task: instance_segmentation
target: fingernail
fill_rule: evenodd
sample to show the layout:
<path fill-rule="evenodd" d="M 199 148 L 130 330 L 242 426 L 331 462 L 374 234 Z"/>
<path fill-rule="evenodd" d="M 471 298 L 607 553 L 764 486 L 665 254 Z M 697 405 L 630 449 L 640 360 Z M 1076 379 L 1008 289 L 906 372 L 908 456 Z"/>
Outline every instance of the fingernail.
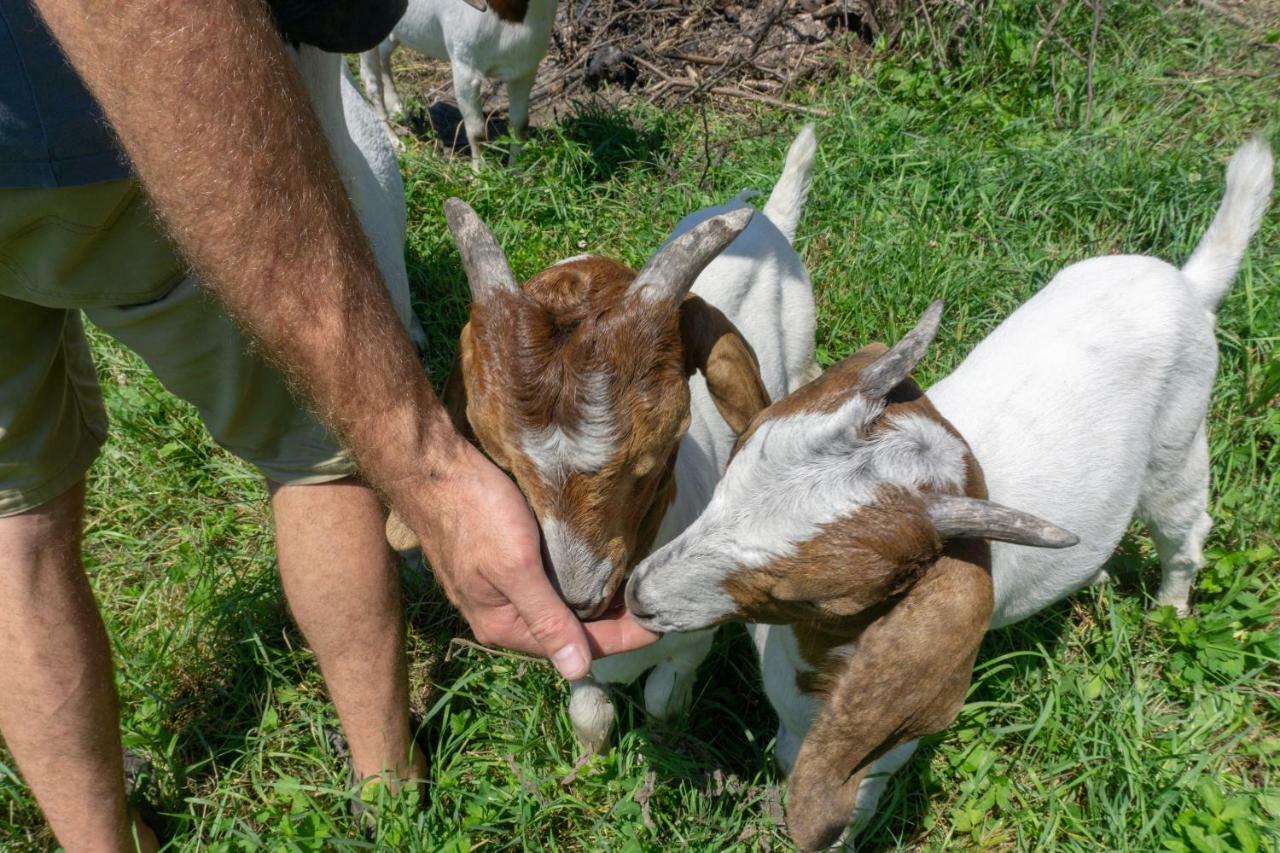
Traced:
<path fill-rule="evenodd" d="M 589 671 L 589 664 L 577 646 L 573 645 L 566 645 L 554 654 L 552 658 L 552 663 L 563 677 L 569 680 L 576 680 L 585 677 Z"/>

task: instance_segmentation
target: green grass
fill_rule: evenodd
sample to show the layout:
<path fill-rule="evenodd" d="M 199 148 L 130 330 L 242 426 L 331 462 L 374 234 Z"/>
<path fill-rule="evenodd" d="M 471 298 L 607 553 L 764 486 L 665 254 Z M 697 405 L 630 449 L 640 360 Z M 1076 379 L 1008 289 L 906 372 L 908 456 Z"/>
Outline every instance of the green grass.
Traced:
<path fill-rule="evenodd" d="M 1184 260 L 1218 205 L 1224 160 L 1248 132 L 1261 130 L 1280 143 L 1276 55 L 1220 19 L 1140 2 L 1109 5 L 1099 41 L 1092 123 L 1085 127 L 1085 62 L 1053 38 L 1029 67 L 1042 28 L 1030 4 L 1005 1 L 967 31 L 946 68 L 936 67 L 923 33 L 907 32 L 902 49 L 801 97 L 836 114 L 819 122 L 821 156 L 798 242 L 818 290 L 820 358 L 829 363 L 871 340 L 898 337 L 932 298 L 949 300 L 942 331 L 919 375 L 927 384 L 957 364 L 973 344 L 1065 264 L 1091 255 L 1124 250 Z M 978 847 L 1196 851 L 1280 849 L 1280 636 L 1276 517 L 1280 517 L 1280 412 L 1272 399 L 1280 380 L 1280 216 L 1270 213 L 1220 314 L 1221 369 L 1210 418 L 1215 526 L 1192 620 L 1146 610 L 1159 573 L 1147 536 L 1136 528 L 1109 566 L 1118 579 L 987 638 L 965 710 L 896 777 L 864 842 L 867 849 Z M 330 743 L 338 725 L 315 666 L 281 605 L 264 490 L 251 471 L 210 443 L 190 409 L 168 397 L 135 358 L 95 335 L 114 436 L 92 474 L 86 555 L 117 658 L 126 743 L 155 762 L 153 799 L 174 816 L 178 849 L 369 847 L 347 810 L 346 767 Z M 768 849 L 787 845 L 771 748 L 774 719 L 758 689 L 753 651 L 740 630 L 725 630 L 699 677 L 693 713 L 668 727 L 644 719 L 636 687 L 622 691 L 614 749 L 575 771 L 576 747 L 563 709 L 567 690 L 546 667 L 449 643 L 466 632 L 426 576 L 406 570 L 413 702 L 433 769 L 427 808 L 391 801 L 379 811 L 376 842 L 388 848 Z M 697 110 L 616 112 L 586 105 L 558 126 L 543 127 L 516 174 L 495 167 L 474 179 L 465 160 L 411 152 L 404 161 L 410 209 L 409 259 L 419 314 L 428 326 L 432 376 L 441 380 L 465 314 L 465 288 L 440 205 L 451 194 L 467 198 L 494 227 L 520 277 L 585 248 L 639 264 L 682 214 L 751 186 L 768 189 L 799 122 L 791 112 L 709 113 L 707 142 Z M 53 843 L 6 753 L 0 753 L 0 849 L 41 849 Z M 1086 4 L 1072 4 L 1057 29 L 1082 54 L 1091 24 Z"/>

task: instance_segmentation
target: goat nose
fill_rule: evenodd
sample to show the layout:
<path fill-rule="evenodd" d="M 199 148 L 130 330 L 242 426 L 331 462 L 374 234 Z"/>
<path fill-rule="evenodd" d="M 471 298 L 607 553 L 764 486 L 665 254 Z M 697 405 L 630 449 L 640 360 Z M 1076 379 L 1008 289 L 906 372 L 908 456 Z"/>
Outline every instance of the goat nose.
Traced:
<path fill-rule="evenodd" d="M 655 615 L 654 610 L 648 607 L 646 603 L 642 602 L 637 592 L 635 583 L 628 583 L 625 593 L 625 601 L 627 609 L 635 619 L 642 621 L 652 619 Z"/>

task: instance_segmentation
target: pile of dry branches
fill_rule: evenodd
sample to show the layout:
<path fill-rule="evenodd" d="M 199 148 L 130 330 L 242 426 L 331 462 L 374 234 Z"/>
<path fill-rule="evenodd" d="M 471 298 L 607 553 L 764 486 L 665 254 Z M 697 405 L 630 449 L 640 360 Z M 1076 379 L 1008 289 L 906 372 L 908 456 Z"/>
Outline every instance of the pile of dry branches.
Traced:
<path fill-rule="evenodd" d="M 623 89 L 631 97 L 662 104 L 678 103 L 712 94 L 797 109 L 786 97 L 798 87 L 824 77 L 840 56 L 865 50 L 866 42 L 884 30 L 873 1 L 862 0 L 563 0 L 559 7 L 553 42 L 541 72 L 539 95 L 554 100 L 606 86 Z"/>
<path fill-rule="evenodd" d="M 617 104 L 644 101 L 666 107 L 713 96 L 727 104 L 758 102 L 801 112 L 822 112 L 793 102 L 793 95 L 800 89 L 827 78 L 841 68 L 864 61 L 877 38 L 891 45 L 908 20 L 917 19 L 938 27 L 940 38 L 956 34 L 954 20 L 968 21 L 982 0 L 560 0 L 550 48 L 540 68 L 532 105 L 537 112 L 552 112 L 594 92 Z M 401 51 L 397 71 L 415 77 L 427 102 L 450 94 L 447 74 L 422 66 L 423 60 Z M 505 101 L 486 105 L 500 109 Z"/>

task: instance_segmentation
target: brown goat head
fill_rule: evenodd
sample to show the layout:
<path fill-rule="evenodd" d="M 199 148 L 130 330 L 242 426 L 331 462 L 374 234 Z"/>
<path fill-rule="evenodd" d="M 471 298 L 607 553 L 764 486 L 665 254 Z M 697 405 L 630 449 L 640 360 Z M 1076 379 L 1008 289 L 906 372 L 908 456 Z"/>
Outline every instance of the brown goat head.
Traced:
<path fill-rule="evenodd" d="M 465 406 L 466 420 L 483 451 L 515 478 L 540 522 L 549 563 L 564 600 L 583 618 L 597 617 L 608 607 L 630 566 L 649 549 L 675 491 L 674 467 L 680 441 L 690 423 L 689 375 L 702 372 L 716 406 L 731 428 L 739 433 L 769 402 L 753 351 L 733 325 L 713 306 L 687 292 L 700 272 L 746 227 L 752 211 L 742 209 L 709 219 L 662 248 L 638 273 L 606 257 L 586 256 L 555 264 L 518 287 L 497 241 L 471 209 L 455 198 L 445 209 L 473 294 L 471 317 L 460 338 L 460 389 L 450 388 L 451 402 Z"/>

